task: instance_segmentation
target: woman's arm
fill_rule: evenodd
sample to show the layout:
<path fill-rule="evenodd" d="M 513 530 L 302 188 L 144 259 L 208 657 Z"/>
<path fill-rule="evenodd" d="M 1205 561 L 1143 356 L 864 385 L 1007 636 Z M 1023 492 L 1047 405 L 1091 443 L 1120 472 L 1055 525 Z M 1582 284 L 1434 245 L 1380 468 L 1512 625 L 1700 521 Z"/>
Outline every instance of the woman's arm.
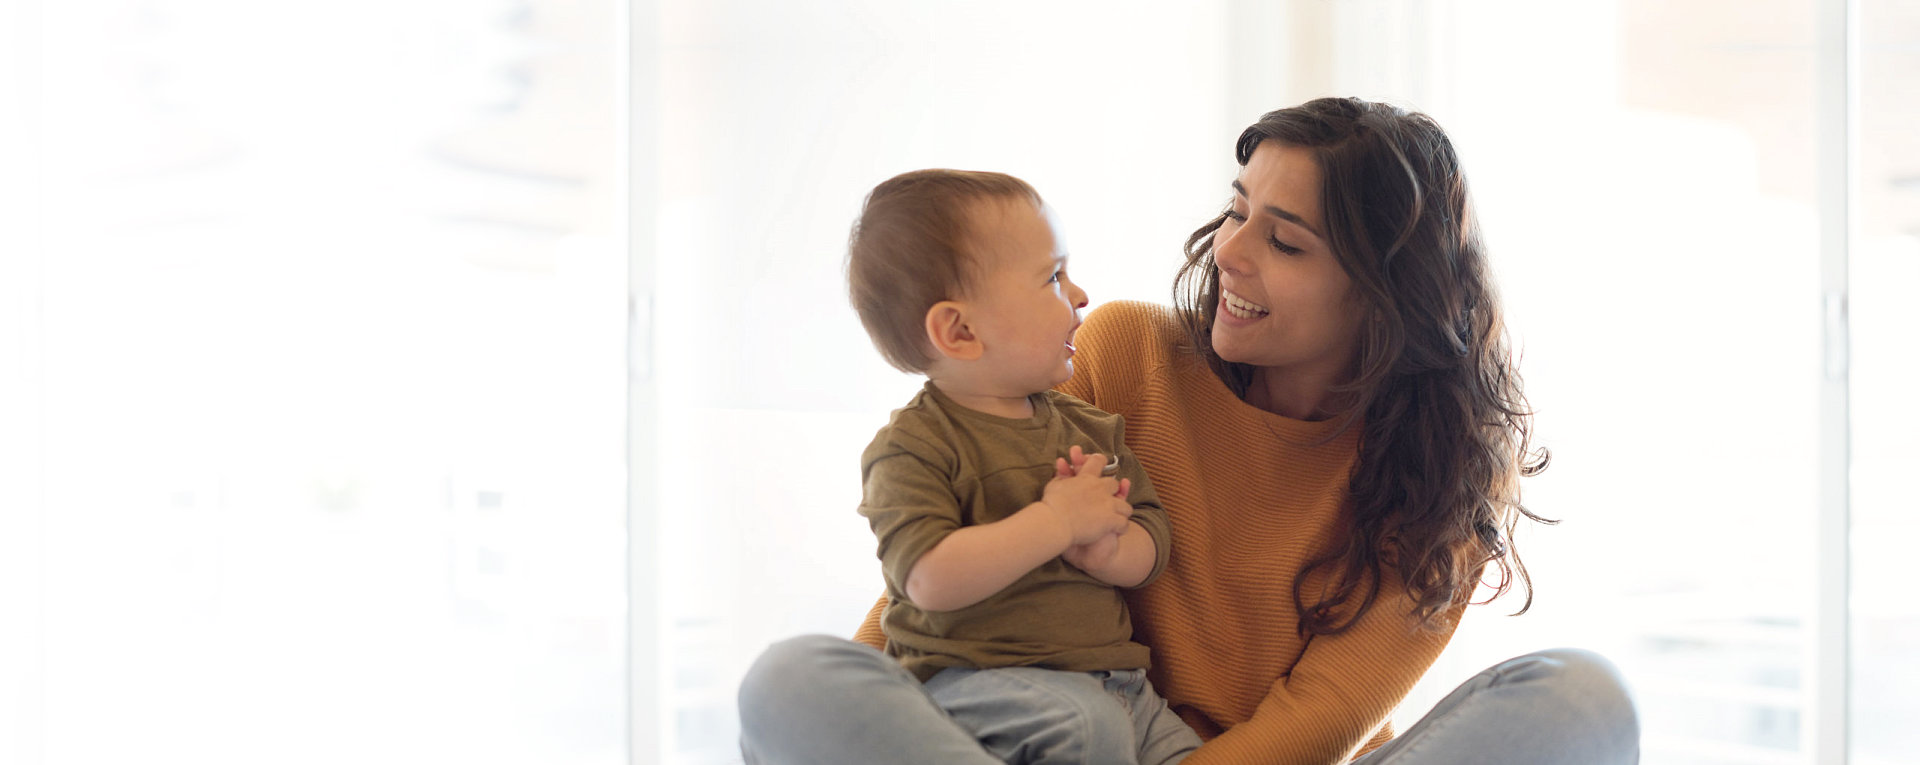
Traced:
<path fill-rule="evenodd" d="M 1383 588 L 1372 609 L 1344 634 L 1314 636 L 1292 669 L 1274 684 L 1251 718 L 1218 735 L 1185 761 L 1185 765 L 1332 765 L 1349 761 L 1388 721 L 1395 708 L 1443 651 L 1454 631 L 1465 606 L 1457 606 L 1443 617 L 1439 631 L 1418 627 L 1407 615 L 1412 603 L 1396 583 Z"/>

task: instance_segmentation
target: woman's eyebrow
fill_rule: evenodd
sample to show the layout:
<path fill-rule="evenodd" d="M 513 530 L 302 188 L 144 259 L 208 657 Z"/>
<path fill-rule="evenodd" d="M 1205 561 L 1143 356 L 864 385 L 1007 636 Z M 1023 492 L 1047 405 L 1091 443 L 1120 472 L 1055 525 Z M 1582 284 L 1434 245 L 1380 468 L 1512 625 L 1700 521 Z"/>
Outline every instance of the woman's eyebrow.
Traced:
<path fill-rule="evenodd" d="M 1262 208 L 1267 212 L 1282 219 L 1293 223 L 1308 231 L 1324 241 L 1325 237 L 1304 219 L 1300 216 L 1273 205 L 1266 205 Z M 1231 185 L 1241 198 L 1246 198 L 1248 194 L 1245 188 L 1239 180 L 1234 180 Z"/>

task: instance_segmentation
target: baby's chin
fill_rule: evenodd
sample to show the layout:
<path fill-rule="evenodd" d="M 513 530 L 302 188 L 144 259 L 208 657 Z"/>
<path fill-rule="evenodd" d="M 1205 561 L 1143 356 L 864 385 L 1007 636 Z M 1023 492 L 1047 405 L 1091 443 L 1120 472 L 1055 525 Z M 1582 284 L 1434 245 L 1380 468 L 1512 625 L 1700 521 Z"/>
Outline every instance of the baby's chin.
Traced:
<path fill-rule="evenodd" d="M 1072 378 L 1071 368 L 1064 373 L 1050 375 L 1043 377 L 1032 377 L 1017 383 L 1010 381 L 1006 389 L 1010 392 L 1021 389 L 1028 389 L 1027 395 L 1043 394 L 1058 387 Z"/>
<path fill-rule="evenodd" d="M 1050 389 L 1065 383 L 1072 379 L 1074 370 L 1072 362 L 1070 360 L 1063 363 L 1064 372 L 1058 375 L 1048 387 Z"/>

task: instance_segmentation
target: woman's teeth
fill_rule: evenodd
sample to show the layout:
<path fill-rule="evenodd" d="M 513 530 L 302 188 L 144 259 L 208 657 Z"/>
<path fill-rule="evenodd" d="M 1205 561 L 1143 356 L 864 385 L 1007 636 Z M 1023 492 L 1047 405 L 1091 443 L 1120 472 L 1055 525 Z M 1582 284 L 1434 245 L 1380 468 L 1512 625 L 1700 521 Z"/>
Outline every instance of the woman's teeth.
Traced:
<path fill-rule="evenodd" d="M 1223 302 L 1230 314 L 1238 318 L 1247 319 L 1257 318 L 1271 313 L 1268 309 L 1245 300 L 1230 292 L 1222 290 Z"/>

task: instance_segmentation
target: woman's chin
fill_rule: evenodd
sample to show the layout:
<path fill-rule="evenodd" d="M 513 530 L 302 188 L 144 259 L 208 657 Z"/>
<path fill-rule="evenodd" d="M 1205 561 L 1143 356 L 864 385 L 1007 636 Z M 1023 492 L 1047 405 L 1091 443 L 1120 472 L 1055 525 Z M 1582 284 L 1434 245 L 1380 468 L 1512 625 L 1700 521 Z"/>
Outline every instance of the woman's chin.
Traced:
<path fill-rule="evenodd" d="M 1215 355 L 1225 362 L 1255 366 L 1264 366 L 1270 363 L 1262 358 L 1258 348 L 1248 346 L 1243 338 L 1221 337 L 1217 332 L 1213 337 L 1213 350 Z"/>
<path fill-rule="evenodd" d="M 1214 353 L 1223 360 L 1232 363 L 1244 363 L 1244 355 L 1239 341 L 1230 330 L 1224 330 L 1217 322 L 1210 335 L 1210 339 Z"/>

